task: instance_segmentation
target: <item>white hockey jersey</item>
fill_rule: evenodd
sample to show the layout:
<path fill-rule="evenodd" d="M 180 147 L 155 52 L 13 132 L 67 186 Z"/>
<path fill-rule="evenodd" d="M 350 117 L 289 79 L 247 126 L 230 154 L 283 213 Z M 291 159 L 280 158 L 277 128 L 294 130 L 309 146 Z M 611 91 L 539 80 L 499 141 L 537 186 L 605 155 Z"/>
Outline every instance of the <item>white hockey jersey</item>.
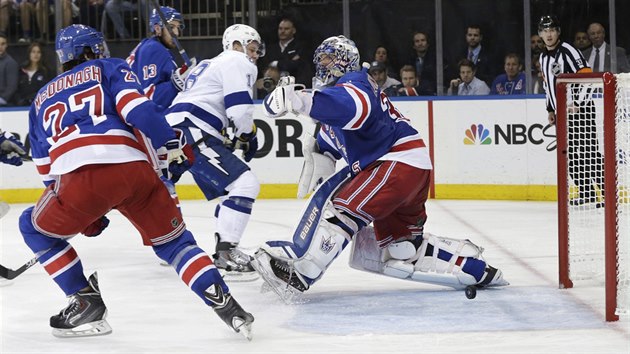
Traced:
<path fill-rule="evenodd" d="M 187 78 L 184 90 L 177 95 L 172 104 L 165 113 L 168 121 L 171 126 L 184 123 L 186 118 L 199 129 L 222 140 L 221 131 L 233 121 L 235 128 L 235 136 L 251 132 L 253 125 L 253 88 L 257 75 L 257 67 L 250 61 L 245 53 L 230 50 L 223 52 L 214 58 L 201 61 L 194 69 Z"/>

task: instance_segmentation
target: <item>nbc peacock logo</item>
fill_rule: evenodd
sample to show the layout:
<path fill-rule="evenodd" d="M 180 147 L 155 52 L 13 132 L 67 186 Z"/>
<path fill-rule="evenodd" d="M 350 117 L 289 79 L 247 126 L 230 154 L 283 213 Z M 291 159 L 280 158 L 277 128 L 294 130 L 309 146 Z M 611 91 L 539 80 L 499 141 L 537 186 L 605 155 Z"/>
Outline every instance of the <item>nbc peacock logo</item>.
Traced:
<path fill-rule="evenodd" d="M 466 129 L 465 134 L 466 136 L 463 141 L 465 145 L 488 145 L 492 144 L 492 139 L 489 137 L 490 133 L 488 129 L 483 126 L 483 124 L 478 124 L 476 125 L 472 124 L 469 129 Z"/>

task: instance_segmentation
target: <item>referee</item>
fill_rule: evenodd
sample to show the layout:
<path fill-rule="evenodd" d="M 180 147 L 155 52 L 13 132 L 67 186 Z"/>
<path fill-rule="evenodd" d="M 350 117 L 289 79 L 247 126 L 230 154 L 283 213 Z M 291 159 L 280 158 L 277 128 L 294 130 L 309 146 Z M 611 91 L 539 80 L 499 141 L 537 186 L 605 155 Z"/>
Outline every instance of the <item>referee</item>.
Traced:
<path fill-rule="evenodd" d="M 570 205 L 581 205 L 587 203 L 596 203 L 596 207 L 600 207 L 604 204 L 597 202 L 596 187 L 600 188 L 603 197 L 603 156 L 599 153 L 595 121 L 595 107 L 591 98 L 573 101 L 573 104 L 567 105 L 569 112 L 567 116 L 568 126 L 568 152 L 569 174 L 579 191 L 579 198 L 570 200 Z M 546 15 L 540 18 L 538 26 L 538 33 L 545 43 L 545 48 L 542 53 L 539 60 L 544 79 L 549 125 L 555 125 L 557 104 L 555 88 L 557 76 L 564 73 L 588 73 L 592 72 L 581 52 L 569 44 L 560 40 L 560 24 L 555 16 Z"/>

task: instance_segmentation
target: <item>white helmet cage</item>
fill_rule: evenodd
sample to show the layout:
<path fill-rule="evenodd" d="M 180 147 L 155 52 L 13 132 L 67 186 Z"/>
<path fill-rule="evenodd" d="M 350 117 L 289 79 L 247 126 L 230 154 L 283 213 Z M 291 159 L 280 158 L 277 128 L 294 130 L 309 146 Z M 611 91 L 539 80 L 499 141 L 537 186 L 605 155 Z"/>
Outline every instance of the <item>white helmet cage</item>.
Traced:
<path fill-rule="evenodd" d="M 243 47 L 243 51 L 245 51 L 248 44 L 255 41 L 260 45 L 257 52 L 259 57 L 264 56 L 265 52 L 265 47 L 258 32 L 253 28 L 247 25 L 241 24 L 236 24 L 227 28 L 224 32 L 222 42 L 224 52 L 228 50 L 233 50 L 233 43 L 238 42 Z"/>

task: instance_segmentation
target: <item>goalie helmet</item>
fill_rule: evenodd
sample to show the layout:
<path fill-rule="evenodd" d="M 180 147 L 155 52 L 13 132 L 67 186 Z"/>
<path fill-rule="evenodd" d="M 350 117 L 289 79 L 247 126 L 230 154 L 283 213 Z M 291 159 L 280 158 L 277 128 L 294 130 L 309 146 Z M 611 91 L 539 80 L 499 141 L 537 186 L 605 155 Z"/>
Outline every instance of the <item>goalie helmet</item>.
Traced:
<path fill-rule="evenodd" d="M 315 51 L 313 61 L 316 67 L 315 80 L 322 86 L 330 84 L 331 82 L 347 73 L 360 70 L 359 64 L 360 58 L 358 50 L 354 42 L 344 36 L 340 36 L 330 37 L 325 40 L 319 45 Z"/>
<path fill-rule="evenodd" d="M 550 28 L 554 28 L 558 31 L 560 31 L 560 24 L 556 17 L 552 15 L 545 15 L 540 18 L 538 25 L 538 30 L 539 32 L 545 29 Z"/>
<path fill-rule="evenodd" d="M 233 50 L 233 43 L 238 42 L 243 48 L 243 53 L 248 44 L 255 42 L 259 45 L 257 52 L 259 57 L 265 56 L 265 47 L 258 32 L 253 28 L 247 25 L 241 24 L 236 24 L 227 28 L 224 32 L 222 42 L 224 51 Z"/>
<path fill-rule="evenodd" d="M 168 24 L 169 23 L 175 20 L 180 22 L 180 28 L 183 29 L 185 28 L 183 18 L 180 12 L 171 7 L 165 6 L 161 6 L 160 8 Z M 156 9 L 153 9 L 149 21 L 150 27 L 152 30 L 156 24 L 162 28 L 163 28 L 163 24 L 160 16 Z"/>
<path fill-rule="evenodd" d="M 102 33 L 91 27 L 79 24 L 75 24 L 64 28 L 57 33 L 55 47 L 60 63 L 63 64 L 75 60 L 80 59 L 84 52 L 84 47 L 89 47 L 95 55 L 106 58 L 109 57 L 109 52 Z"/>

